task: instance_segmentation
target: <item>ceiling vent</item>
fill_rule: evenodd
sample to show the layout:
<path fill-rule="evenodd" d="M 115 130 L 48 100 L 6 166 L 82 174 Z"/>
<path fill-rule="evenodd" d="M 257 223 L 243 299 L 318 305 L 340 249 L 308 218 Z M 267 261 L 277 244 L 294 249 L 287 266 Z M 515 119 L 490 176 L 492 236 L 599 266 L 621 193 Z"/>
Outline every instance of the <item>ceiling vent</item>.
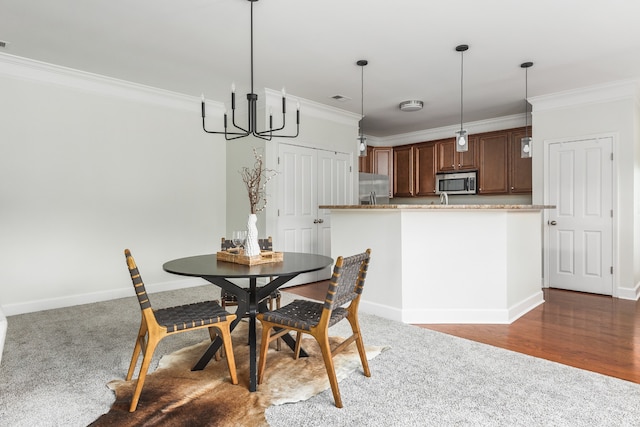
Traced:
<path fill-rule="evenodd" d="M 409 101 L 400 102 L 399 107 L 401 111 L 409 112 L 421 110 L 423 107 L 423 101 L 417 100 L 407 100 Z"/>
<path fill-rule="evenodd" d="M 351 98 L 341 95 L 333 95 L 335 96 L 331 96 L 331 99 L 342 102 L 344 102 L 348 100 L 351 100 Z"/>

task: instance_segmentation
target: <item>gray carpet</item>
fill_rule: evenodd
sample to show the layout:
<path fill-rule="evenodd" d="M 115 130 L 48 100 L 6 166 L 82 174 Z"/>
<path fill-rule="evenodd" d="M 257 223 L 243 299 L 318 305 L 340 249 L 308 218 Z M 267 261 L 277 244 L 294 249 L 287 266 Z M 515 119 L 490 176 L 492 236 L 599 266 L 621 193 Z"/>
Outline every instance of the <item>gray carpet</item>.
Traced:
<path fill-rule="evenodd" d="M 303 402 L 271 407 L 266 411 L 270 426 L 422 426 L 435 425 L 540 426 L 640 426 L 640 385 L 427 330 L 363 314 L 360 319 L 366 344 L 392 347 L 370 362 L 372 377 L 367 378 L 357 372 L 340 383 L 344 409 L 335 408 L 330 390 Z M 0 371 L 0 426 L 85 426 L 107 411 L 115 399 L 106 385 L 111 380 L 125 377 L 139 322 L 139 309 L 136 299 L 132 298 L 9 317 L 8 331 Z M 216 297 L 213 285 L 150 295 L 155 308 Z M 160 356 L 205 339 L 206 331 L 166 338 L 157 350 L 154 368 Z M 347 324 L 332 328 L 332 334 L 345 336 Z"/>

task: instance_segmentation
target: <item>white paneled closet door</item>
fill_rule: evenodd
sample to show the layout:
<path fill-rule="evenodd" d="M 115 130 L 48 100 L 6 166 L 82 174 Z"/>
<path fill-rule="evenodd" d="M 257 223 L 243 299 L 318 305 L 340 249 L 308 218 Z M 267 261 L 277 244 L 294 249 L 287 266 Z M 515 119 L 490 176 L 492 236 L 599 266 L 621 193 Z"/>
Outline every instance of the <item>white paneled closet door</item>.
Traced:
<path fill-rule="evenodd" d="M 321 205 L 352 204 L 353 176 L 349 154 L 284 144 L 280 144 L 278 149 L 279 167 L 279 196 L 277 240 L 274 244 L 278 250 L 296 252 L 315 253 L 331 256 L 330 211 L 317 208 Z M 290 285 L 313 282 L 330 278 L 331 267 L 319 272 L 302 275 L 286 284 Z"/>
<path fill-rule="evenodd" d="M 549 234 L 548 258 L 550 287 L 593 293 L 612 295 L 613 287 L 613 262 L 612 251 L 613 217 L 612 196 L 613 192 L 612 177 L 612 137 L 554 143 L 549 145 L 549 167 L 548 171 L 549 195 L 549 204 L 557 206 L 548 213 L 547 230 Z"/>

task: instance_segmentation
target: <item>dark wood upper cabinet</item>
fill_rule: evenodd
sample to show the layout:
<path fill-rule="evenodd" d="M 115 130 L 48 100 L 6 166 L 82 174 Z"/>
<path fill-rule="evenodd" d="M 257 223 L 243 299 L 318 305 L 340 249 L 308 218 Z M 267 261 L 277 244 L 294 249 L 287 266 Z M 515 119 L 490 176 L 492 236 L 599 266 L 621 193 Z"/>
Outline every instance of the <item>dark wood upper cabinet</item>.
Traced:
<path fill-rule="evenodd" d="M 468 141 L 468 151 L 464 152 L 457 152 L 455 146 L 455 138 L 449 138 L 437 141 L 437 152 L 438 160 L 437 164 L 439 172 L 451 172 L 459 170 L 472 170 L 477 169 L 477 139 L 471 134 Z"/>
<path fill-rule="evenodd" d="M 393 147 L 373 147 L 371 154 L 372 160 L 371 173 L 386 175 L 391 178 L 393 175 Z"/>
<path fill-rule="evenodd" d="M 478 194 L 505 194 L 509 192 L 508 179 L 508 149 L 510 142 L 510 132 L 494 132 L 485 134 L 478 135 L 479 156 L 478 185 Z"/>
<path fill-rule="evenodd" d="M 435 142 L 427 142 L 414 145 L 415 177 L 415 196 L 424 196 L 435 195 L 435 176 L 437 172 L 437 146 Z"/>
<path fill-rule="evenodd" d="M 521 139 L 526 135 L 531 137 L 532 133 L 530 126 L 527 131 L 523 128 L 511 132 L 509 173 L 510 193 L 515 194 L 528 193 L 532 192 L 532 158 L 521 158 Z"/>
<path fill-rule="evenodd" d="M 393 193 L 394 197 L 410 197 L 414 195 L 414 188 L 413 179 L 414 173 L 413 166 L 413 157 L 414 153 L 413 146 L 409 145 L 410 146 L 404 146 L 394 147 L 393 152 L 393 169 L 394 173 L 393 178 Z"/>

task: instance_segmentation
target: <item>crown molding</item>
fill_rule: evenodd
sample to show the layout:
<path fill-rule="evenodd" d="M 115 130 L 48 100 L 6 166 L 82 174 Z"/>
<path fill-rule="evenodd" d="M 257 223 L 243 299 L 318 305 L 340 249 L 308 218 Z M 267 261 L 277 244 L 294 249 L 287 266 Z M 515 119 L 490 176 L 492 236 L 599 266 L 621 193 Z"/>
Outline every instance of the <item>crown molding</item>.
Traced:
<path fill-rule="evenodd" d="M 297 103 L 300 103 L 301 122 L 304 114 L 315 118 L 322 119 L 350 126 L 357 126 L 361 118 L 361 115 L 344 110 L 302 98 L 287 94 L 287 110 L 297 108 Z M 265 105 L 271 107 L 280 108 L 282 100 L 282 95 L 281 91 L 265 88 Z"/>
<path fill-rule="evenodd" d="M 58 85 L 97 94 L 199 113 L 200 109 L 200 98 L 114 78 L 30 59 L 0 52 L 0 76 L 27 81 L 37 82 Z M 351 126 L 357 126 L 360 116 L 350 112 L 297 97 L 289 95 L 287 106 L 293 110 L 299 102 L 302 114 Z M 266 105 L 281 107 L 281 92 L 265 88 Z M 224 103 L 206 99 L 207 111 L 221 115 L 226 111 Z"/>
<path fill-rule="evenodd" d="M 5 77 L 27 81 L 58 85 L 78 90 L 92 93 L 176 109 L 191 111 L 200 114 L 200 98 L 105 76 L 16 56 L 0 52 L 0 77 Z M 224 111 L 224 103 L 207 100 L 207 105 L 217 110 Z"/>
<path fill-rule="evenodd" d="M 383 137 L 368 137 L 369 145 L 374 146 L 395 146 L 415 143 L 442 139 L 450 137 L 453 138 L 456 131 L 460 129 L 460 124 L 419 131 Z M 465 123 L 464 128 L 471 134 L 481 133 L 524 126 L 524 118 L 522 113 L 515 115 L 507 116 L 491 119 Z"/>
<path fill-rule="evenodd" d="M 639 80 L 625 80 L 564 91 L 546 95 L 542 95 L 528 98 L 536 112 L 559 109 L 591 104 L 615 101 L 625 99 L 632 99 L 637 103 L 639 92 Z"/>

